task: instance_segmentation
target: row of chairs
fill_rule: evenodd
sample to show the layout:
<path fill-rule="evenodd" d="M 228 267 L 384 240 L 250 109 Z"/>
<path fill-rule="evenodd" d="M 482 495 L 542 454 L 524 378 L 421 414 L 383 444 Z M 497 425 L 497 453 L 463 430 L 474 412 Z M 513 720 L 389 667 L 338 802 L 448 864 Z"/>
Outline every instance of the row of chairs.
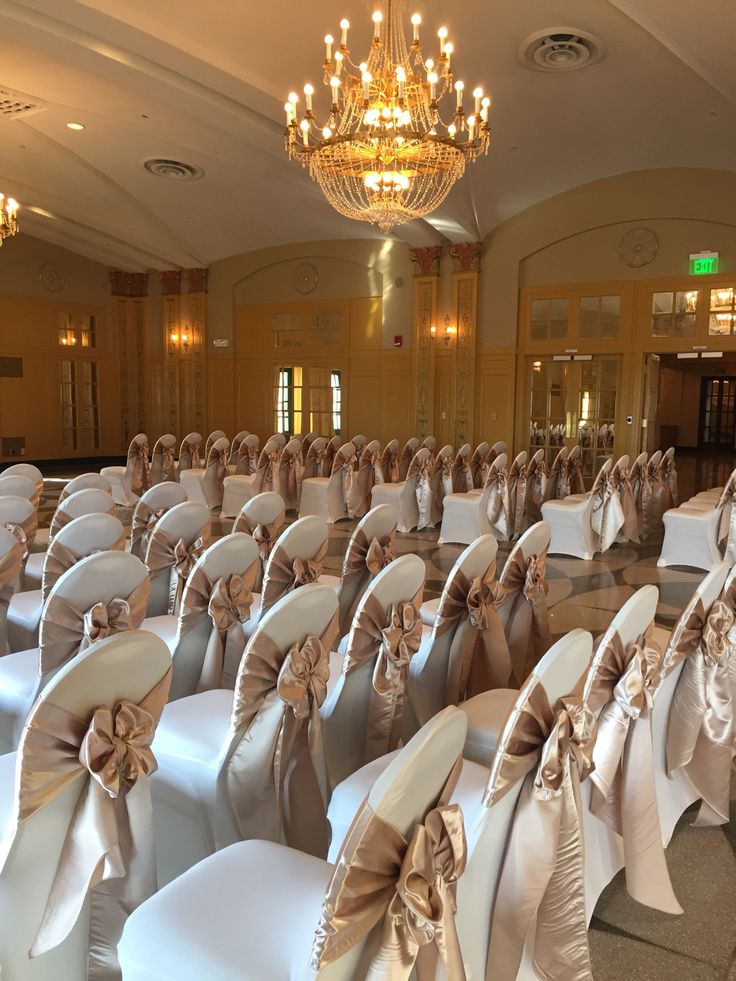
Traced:
<path fill-rule="evenodd" d="M 709 571 L 724 560 L 731 562 L 736 561 L 736 511 L 733 507 L 733 499 L 736 492 L 736 470 L 734 470 L 723 487 L 715 487 L 696 494 L 685 502 L 666 511 L 663 517 L 665 534 L 658 563 L 659 567 L 682 566 Z"/>

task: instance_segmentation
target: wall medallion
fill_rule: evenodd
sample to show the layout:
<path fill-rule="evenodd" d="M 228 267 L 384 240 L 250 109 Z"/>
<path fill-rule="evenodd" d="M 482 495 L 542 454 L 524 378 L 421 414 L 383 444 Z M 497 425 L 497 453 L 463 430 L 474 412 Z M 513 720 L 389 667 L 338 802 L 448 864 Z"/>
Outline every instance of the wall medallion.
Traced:
<path fill-rule="evenodd" d="M 295 268 L 293 276 L 293 284 L 296 291 L 301 294 L 306 295 L 311 294 L 316 288 L 319 282 L 319 274 L 317 269 L 312 263 L 301 263 Z"/>
<path fill-rule="evenodd" d="M 65 278 L 62 269 L 57 265 L 50 263 L 46 263 L 40 267 L 39 274 L 39 279 L 42 285 L 48 292 L 55 293 L 61 291 L 65 284 Z"/>
<path fill-rule="evenodd" d="M 659 244 L 656 234 L 652 230 L 645 227 L 637 227 L 626 232 L 619 243 L 618 254 L 622 261 L 627 265 L 633 268 L 639 268 L 648 264 L 655 258 L 658 252 Z"/>

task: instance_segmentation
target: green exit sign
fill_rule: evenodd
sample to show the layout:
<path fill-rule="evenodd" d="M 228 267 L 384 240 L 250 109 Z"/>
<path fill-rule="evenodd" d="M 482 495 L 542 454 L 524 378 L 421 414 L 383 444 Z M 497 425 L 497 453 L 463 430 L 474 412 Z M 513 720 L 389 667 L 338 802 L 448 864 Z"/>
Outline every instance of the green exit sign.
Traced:
<path fill-rule="evenodd" d="M 718 273 L 719 269 L 719 252 L 702 252 L 689 255 L 689 271 L 690 275 L 706 275 Z"/>

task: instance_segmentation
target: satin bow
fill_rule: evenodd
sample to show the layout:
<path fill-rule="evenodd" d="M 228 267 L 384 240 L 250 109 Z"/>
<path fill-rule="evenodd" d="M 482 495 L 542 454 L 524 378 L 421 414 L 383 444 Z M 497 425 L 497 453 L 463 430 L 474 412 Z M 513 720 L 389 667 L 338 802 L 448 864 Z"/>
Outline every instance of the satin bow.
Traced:
<path fill-rule="evenodd" d="M 155 723 L 150 713 L 130 701 L 122 701 L 113 708 L 100 708 L 95 711 L 80 748 L 80 762 L 112 799 L 129 790 L 142 775 L 149 776 L 156 768 L 156 761 L 150 746 Z"/>
<path fill-rule="evenodd" d="M 486 516 L 491 526 L 496 529 L 506 540 L 513 535 L 513 522 L 509 473 L 507 467 L 503 466 L 490 471 L 486 487 L 488 494 Z"/>
<path fill-rule="evenodd" d="M 150 472 L 148 456 L 149 448 L 147 443 L 139 443 L 136 446 L 129 459 L 129 463 L 132 462 L 131 485 L 131 489 L 134 494 L 140 497 L 144 492 L 150 488 Z"/>
<path fill-rule="evenodd" d="M 294 582 L 294 588 L 310 583 L 316 582 L 321 574 L 322 570 L 322 562 L 310 559 L 296 558 L 293 560 Z"/>
<path fill-rule="evenodd" d="M 525 563 L 522 553 L 518 550 L 509 557 L 502 578 L 506 593 L 503 604 L 514 603 L 506 623 L 506 632 L 513 670 L 517 685 L 521 686 L 539 660 L 552 644 L 546 600 L 547 585 L 545 580 L 546 554 L 531 555 Z"/>
<path fill-rule="evenodd" d="M 667 734 L 666 755 L 668 773 L 683 767 L 703 800 L 695 826 L 712 826 L 727 823 L 729 819 L 730 774 L 733 751 L 734 721 L 733 691 L 734 657 L 728 635 L 734 625 L 734 613 L 730 606 L 719 597 L 713 604 L 703 627 L 700 644 L 690 647 L 671 703 Z"/>
<path fill-rule="evenodd" d="M 83 621 L 84 625 L 84 638 L 80 647 L 80 652 L 94 642 L 131 628 L 131 609 L 127 599 L 115 598 L 108 604 L 101 602 L 97 603 L 84 613 Z"/>
<path fill-rule="evenodd" d="M 341 635 L 348 633 L 352 625 L 356 609 L 370 580 L 396 557 L 395 546 L 395 530 L 379 540 L 374 536 L 369 544 L 364 531 L 358 527 L 352 537 L 345 556 L 338 594 L 340 609 L 340 627 Z"/>
<path fill-rule="evenodd" d="M 724 560 L 733 565 L 736 561 L 736 508 L 733 501 L 736 496 L 736 474 L 732 474 L 725 486 L 719 498 L 717 508 L 722 511 L 727 507 L 729 512 L 728 529 L 725 544 L 722 537 L 719 542 L 724 549 Z"/>
<path fill-rule="evenodd" d="M 591 775 L 590 810 L 623 839 L 627 889 L 632 898 L 645 905 L 674 915 L 682 912 L 671 885 L 664 853 L 656 796 L 653 763 L 652 722 L 653 698 L 661 679 L 662 651 L 648 636 L 624 649 L 620 635 L 616 632 L 598 651 L 586 685 L 586 697 L 593 712 L 601 709 L 598 724 L 598 734 L 593 753 L 594 770 Z"/>
<path fill-rule="evenodd" d="M 164 481 L 176 481 L 177 477 L 176 472 L 174 451 L 172 447 L 164 447 L 161 452 L 162 464 L 162 473 Z"/>
<path fill-rule="evenodd" d="M 207 548 L 207 541 L 204 536 L 199 536 L 189 545 L 182 539 L 178 540 L 173 550 L 173 563 L 171 569 L 171 576 L 169 596 L 169 606 L 168 611 L 170 615 L 177 615 L 180 607 L 184 584 L 197 561 Z"/>
<path fill-rule="evenodd" d="M 22 549 L 22 557 L 24 562 L 27 559 L 29 551 L 28 546 L 28 537 L 23 526 L 19 524 L 11 522 L 6 522 L 4 527 L 13 534 Z"/>
<path fill-rule="evenodd" d="M 371 574 L 375 575 L 392 562 L 396 557 L 394 542 L 395 533 L 393 531 L 384 542 L 380 541 L 374 535 L 365 555 L 365 565 Z"/>
<path fill-rule="evenodd" d="M 540 978 L 563 978 L 567 981 L 592 981 L 588 943 L 584 888 L 584 860 L 581 815 L 580 784 L 593 770 L 592 754 L 596 729 L 595 717 L 585 702 L 572 696 L 562 698 L 551 708 L 541 684 L 534 678 L 521 707 L 516 709 L 516 726 L 496 753 L 485 803 L 494 804 L 525 776 L 504 858 L 495 905 L 488 958 L 497 981 L 512 981 L 516 979 L 528 934 L 534 923 L 534 968 Z"/>

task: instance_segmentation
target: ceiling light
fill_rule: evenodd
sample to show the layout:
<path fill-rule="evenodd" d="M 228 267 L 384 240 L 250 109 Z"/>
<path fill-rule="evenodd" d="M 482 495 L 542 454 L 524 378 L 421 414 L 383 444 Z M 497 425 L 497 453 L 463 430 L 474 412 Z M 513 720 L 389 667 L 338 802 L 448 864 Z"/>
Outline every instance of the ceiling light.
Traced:
<path fill-rule="evenodd" d="M 85 129 L 85 125 L 78 122 L 67 122 L 66 125 L 70 130 L 77 131 L 81 131 Z"/>

